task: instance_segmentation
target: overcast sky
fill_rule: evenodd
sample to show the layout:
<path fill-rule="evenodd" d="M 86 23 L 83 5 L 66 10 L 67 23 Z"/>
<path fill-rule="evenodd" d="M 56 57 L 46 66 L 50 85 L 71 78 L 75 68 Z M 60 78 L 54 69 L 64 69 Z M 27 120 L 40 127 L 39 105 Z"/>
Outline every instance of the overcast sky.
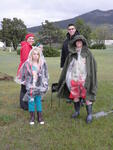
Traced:
<path fill-rule="evenodd" d="M 19 18 L 23 20 L 27 27 L 30 27 L 39 25 L 46 20 L 52 21 L 56 21 L 73 18 L 74 17 L 85 13 L 96 9 L 105 10 L 109 10 L 113 9 L 113 0 L 107 0 L 109 1 L 103 0 L 62 0 L 1 0 L 0 3 L 0 20 L 1 22 L 3 18 L 11 18 L 15 17 Z"/>

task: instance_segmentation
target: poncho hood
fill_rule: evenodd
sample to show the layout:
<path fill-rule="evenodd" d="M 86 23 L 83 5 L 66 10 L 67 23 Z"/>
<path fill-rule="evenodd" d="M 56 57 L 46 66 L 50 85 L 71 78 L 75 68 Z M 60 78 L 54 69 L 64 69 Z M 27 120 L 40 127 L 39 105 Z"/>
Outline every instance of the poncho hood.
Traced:
<path fill-rule="evenodd" d="M 21 47 L 25 46 L 26 45 L 30 45 L 28 46 L 32 47 L 28 42 L 24 41 L 21 42 Z"/>
<path fill-rule="evenodd" d="M 80 41 L 78 40 L 82 41 L 83 45 L 83 48 L 81 48 L 85 50 L 88 49 L 88 45 L 86 40 L 84 36 L 82 35 L 78 35 L 74 37 L 69 43 L 69 52 L 72 53 L 76 53 L 76 45 L 75 45 L 77 41 Z"/>

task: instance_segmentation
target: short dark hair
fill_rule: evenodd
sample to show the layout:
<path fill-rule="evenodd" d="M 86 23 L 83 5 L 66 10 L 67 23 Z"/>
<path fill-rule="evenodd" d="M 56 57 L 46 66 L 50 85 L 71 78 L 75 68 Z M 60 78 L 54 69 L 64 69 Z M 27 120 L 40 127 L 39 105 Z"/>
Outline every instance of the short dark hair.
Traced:
<path fill-rule="evenodd" d="M 71 26 L 74 26 L 75 28 L 75 25 L 71 23 L 72 24 L 68 24 L 67 28 Z"/>

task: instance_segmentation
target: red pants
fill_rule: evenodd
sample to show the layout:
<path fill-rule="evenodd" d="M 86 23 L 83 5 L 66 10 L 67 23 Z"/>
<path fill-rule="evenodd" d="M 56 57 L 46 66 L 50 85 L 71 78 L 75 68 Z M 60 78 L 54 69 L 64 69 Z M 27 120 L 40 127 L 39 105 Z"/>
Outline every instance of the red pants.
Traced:
<path fill-rule="evenodd" d="M 86 90 L 83 85 L 83 82 L 81 81 L 77 81 L 71 80 L 71 89 L 69 98 L 74 99 L 79 99 L 80 97 L 84 99 L 86 98 Z"/>

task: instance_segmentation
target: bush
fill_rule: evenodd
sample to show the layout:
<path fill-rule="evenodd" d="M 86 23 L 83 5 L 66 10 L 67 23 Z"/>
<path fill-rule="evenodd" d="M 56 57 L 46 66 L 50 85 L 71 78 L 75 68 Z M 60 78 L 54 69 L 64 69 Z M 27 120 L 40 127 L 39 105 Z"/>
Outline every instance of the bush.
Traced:
<path fill-rule="evenodd" d="M 106 47 L 104 43 L 100 43 L 102 44 L 94 44 L 89 47 L 92 49 L 106 49 Z"/>
<path fill-rule="evenodd" d="M 59 51 L 56 49 L 52 47 L 44 46 L 44 50 L 43 53 L 45 57 L 56 57 L 60 56 L 60 51 Z"/>
<path fill-rule="evenodd" d="M 45 57 L 59 57 L 60 55 L 60 51 L 52 47 L 46 46 L 44 46 L 44 50 L 43 53 Z M 20 48 L 18 48 L 17 51 L 17 55 L 20 55 Z"/>

